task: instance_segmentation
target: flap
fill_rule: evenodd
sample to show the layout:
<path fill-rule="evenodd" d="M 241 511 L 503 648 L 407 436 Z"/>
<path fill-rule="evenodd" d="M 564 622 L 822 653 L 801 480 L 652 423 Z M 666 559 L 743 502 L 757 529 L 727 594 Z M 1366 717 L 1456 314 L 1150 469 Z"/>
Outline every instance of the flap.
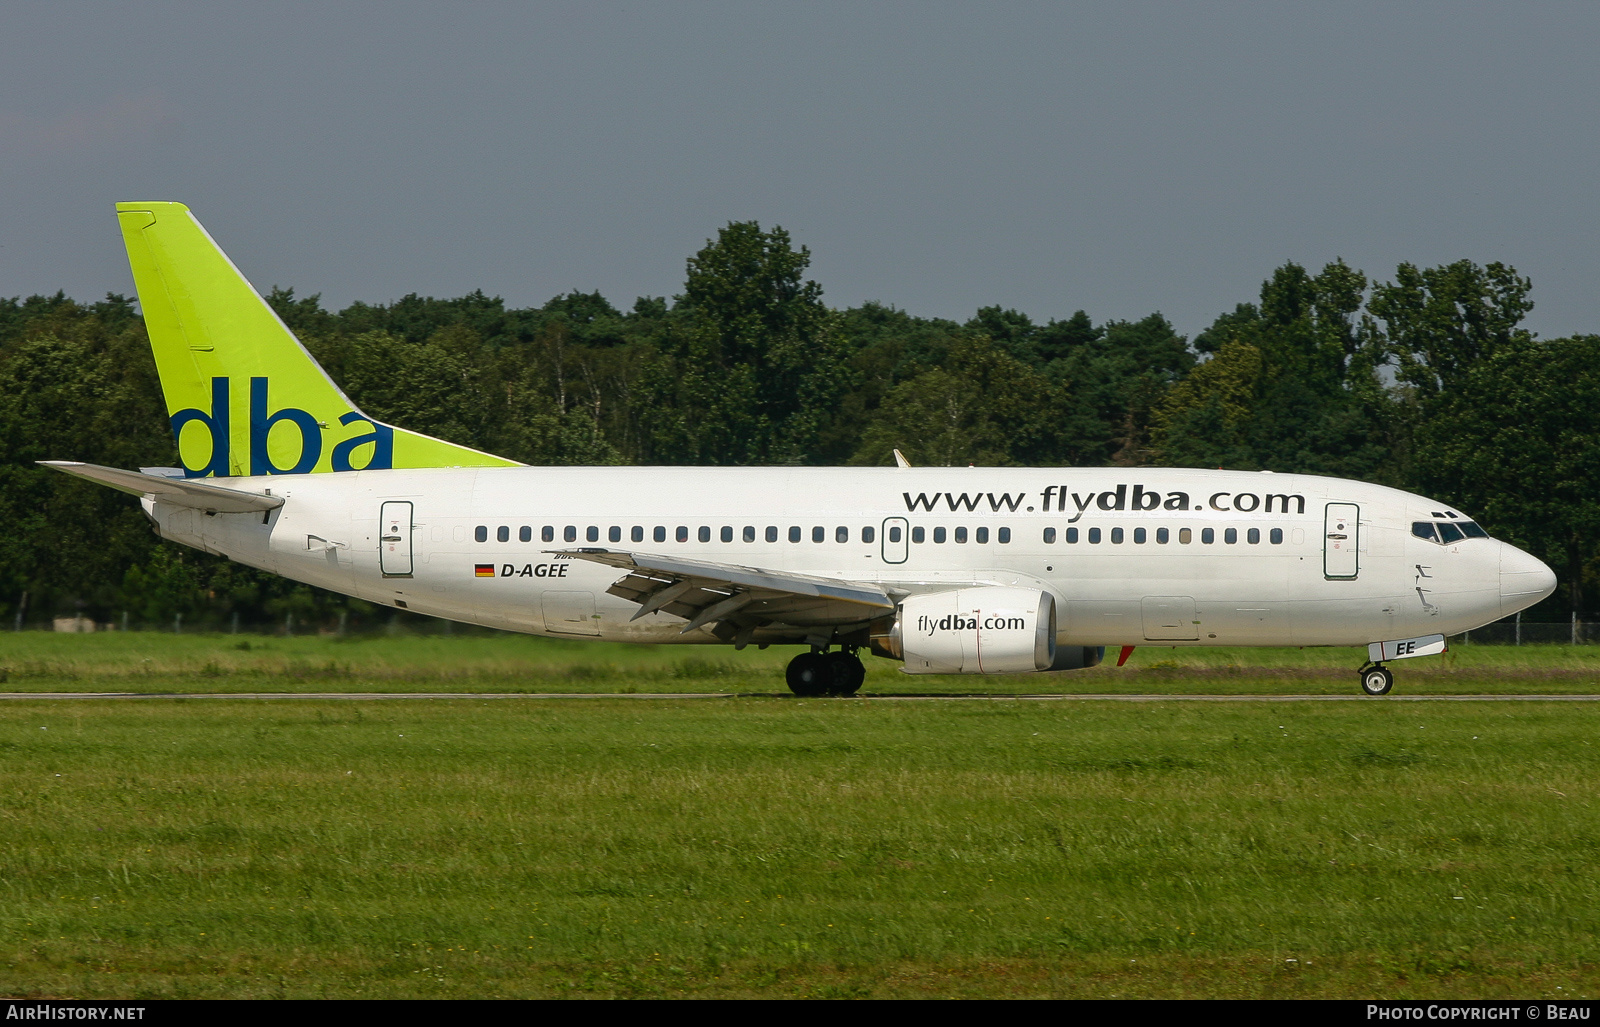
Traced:
<path fill-rule="evenodd" d="M 609 588 L 607 593 L 641 604 L 634 620 L 658 610 L 689 620 L 684 633 L 713 622 L 730 624 L 736 629 L 778 622 L 801 626 L 863 623 L 895 608 L 895 600 L 879 585 L 789 572 L 606 549 L 586 548 L 555 551 L 559 555 L 612 566 L 628 572 Z"/>

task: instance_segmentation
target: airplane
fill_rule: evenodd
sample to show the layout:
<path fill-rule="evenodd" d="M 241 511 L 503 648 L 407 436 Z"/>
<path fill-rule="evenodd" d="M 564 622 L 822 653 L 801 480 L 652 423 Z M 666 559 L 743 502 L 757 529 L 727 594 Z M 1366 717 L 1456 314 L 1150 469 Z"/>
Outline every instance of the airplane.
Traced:
<path fill-rule="evenodd" d="M 40 463 L 136 495 L 161 537 L 305 583 L 413 613 L 548 637 L 638 642 L 806 647 L 787 664 L 786 683 L 796 695 L 853 695 L 864 681 L 862 651 L 899 661 L 907 674 L 1013 674 L 1097 666 L 1110 646 L 1121 646 L 1120 666 L 1136 646 L 1368 646 L 1357 678 L 1364 694 L 1387 695 L 1394 681 L 1388 662 L 1444 652 L 1446 638 L 1528 608 L 1554 592 L 1556 577 L 1542 561 L 1489 534 L 1452 505 L 1375 484 L 1310 475 L 1171 468 L 882 467 L 533 467 L 386 424 L 362 412 L 328 376 L 182 203 L 126 202 L 116 208 L 183 467 L 122 470 L 67 460 Z"/>

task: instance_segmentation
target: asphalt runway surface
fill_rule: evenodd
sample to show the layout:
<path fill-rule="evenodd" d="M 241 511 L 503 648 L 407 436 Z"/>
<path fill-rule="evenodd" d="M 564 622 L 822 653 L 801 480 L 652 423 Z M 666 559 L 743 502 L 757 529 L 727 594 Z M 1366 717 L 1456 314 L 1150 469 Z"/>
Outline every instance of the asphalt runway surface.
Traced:
<path fill-rule="evenodd" d="M 765 698 L 802 699 L 789 693 L 362 693 L 354 692 L 286 693 L 0 692 L 0 700 L 75 700 L 116 699 L 139 700 L 182 699 L 387 701 L 392 700 L 514 700 L 600 699 L 641 700 Z M 1005 701 L 1097 701 L 1141 703 L 1158 702 L 1379 702 L 1600 702 L 1600 694 L 1528 695 L 1394 695 L 1371 697 L 1359 694 L 1341 695 L 1180 695 L 1142 694 L 907 694 L 863 694 L 845 698 L 857 701 L 939 701 L 962 700 Z M 841 697 L 804 697 L 840 701 Z"/>

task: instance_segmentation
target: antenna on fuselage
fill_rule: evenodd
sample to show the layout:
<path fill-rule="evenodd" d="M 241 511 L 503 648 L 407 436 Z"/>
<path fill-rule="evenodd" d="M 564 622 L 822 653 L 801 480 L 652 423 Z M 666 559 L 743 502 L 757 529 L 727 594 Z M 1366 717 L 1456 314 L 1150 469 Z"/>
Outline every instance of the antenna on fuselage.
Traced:
<path fill-rule="evenodd" d="M 897 467 L 902 468 L 908 468 L 912 466 L 909 461 L 897 447 L 893 452 L 896 462 Z"/>

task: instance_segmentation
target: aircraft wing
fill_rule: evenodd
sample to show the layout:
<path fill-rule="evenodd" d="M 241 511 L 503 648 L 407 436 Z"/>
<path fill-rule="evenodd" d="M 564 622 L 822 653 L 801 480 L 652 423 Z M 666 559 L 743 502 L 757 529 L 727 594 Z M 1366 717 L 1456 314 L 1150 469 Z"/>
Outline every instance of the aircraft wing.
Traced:
<path fill-rule="evenodd" d="M 169 477 L 73 461 L 37 461 L 41 465 L 91 480 L 136 496 L 152 496 L 163 503 L 220 513 L 265 512 L 283 505 L 284 498 L 204 483 L 193 479 Z"/>
<path fill-rule="evenodd" d="M 687 619 L 683 634 L 715 621 L 719 637 L 749 636 L 758 627 L 785 625 L 800 627 L 864 623 L 894 609 L 896 601 L 879 585 L 789 572 L 597 548 L 558 550 L 556 554 L 606 565 L 625 571 L 607 593 L 641 604 L 633 620 L 659 610 Z"/>

